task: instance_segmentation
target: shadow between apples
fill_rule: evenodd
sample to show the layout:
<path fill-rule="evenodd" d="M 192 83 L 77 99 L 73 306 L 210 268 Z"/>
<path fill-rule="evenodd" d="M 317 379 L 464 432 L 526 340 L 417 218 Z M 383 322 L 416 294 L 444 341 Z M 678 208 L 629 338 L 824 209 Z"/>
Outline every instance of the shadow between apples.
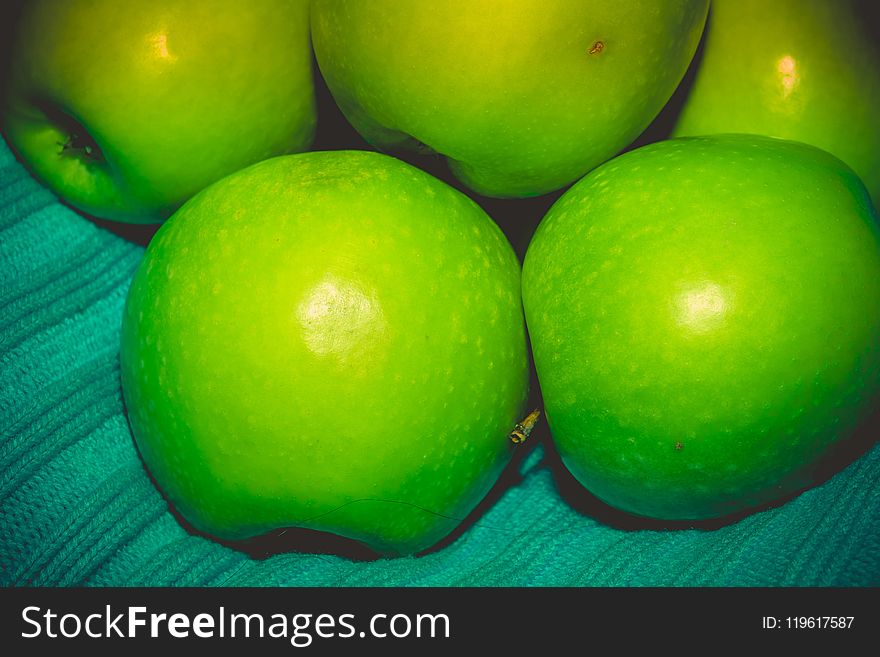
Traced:
<path fill-rule="evenodd" d="M 694 55 L 683 77 L 670 98 L 658 114 L 645 130 L 629 145 L 622 152 L 632 151 L 646 145 L 669 139 L 689 95 L 702 61 L 704 54 L 705 45 L 712 21 L 712 7 L 710 3 L 706 24 Z"/>
<path fill-rule="evenodd" d="M 521 263 L 537 225 L 549 209 L 568 187 L 542 196 L 514 199 L 503 199 L 481 196 L 468 189 L 451 173 L 445 157 L 441 154 L 415 151 L 396 150 L 387 154 L 403 161 L 441 180 L 467 196 L 480 206 L 500 227 L 508 239 Z M 309 151 L 329 151 L 352 150 L 384 152 L 368 143 L 347 120 L 332 96 L 321 74 L 313 54 L 312 61 L 317 117 L 315 139 Z M 100 227 L 136 244 L 146 247 L 162 224 L 132 224 L 100 219 L 68 205 L 76 213 Z"/>
<path fill-rule="evenodd" d="M 10 73 L 10 65 L 15 43 L 15 28 L 18 22 L 18 18 L 27 0 L 5 0 L 0 3 L 0 107 L 5 107 L 5 103 Z"/>
<path fill-rule="evenodd" d="M 808 490 L 820 486 L 862 457 L 876 445 L 880 436 L 880 406 L 877 406 L 850 436 L 839 441 L 811 473 L 812 483 L 792 493 L 768 503 L 715 518 L 703 520 L 664 520 L 645 517 L 626 512 L 613 507 L 591 494 L 566 468 L 552 440 L 548 440 L 543 463 L 551 473 L 555 487 L 560 496 L 568 505 L 579 513 L 610 527 L 625 531 L 676 531 L 690 529 L 705 531 L 713 531 L 736 523 L 750 515 L 782 506 Z"/>
<path fill-rule="evenodd" d="M 439 179 L 470 198 L 490 216 L 505 234 L 521 262 L 537 225 L 555 201 L 561 196 L 565 189 L 535 197 L 512 199 L 502 199 L 482 196 L 465 187 L 451 172 L 445 156 L 429 150 L 413 150 L 397 149 L 387 152 L 370 145 L 350 124 L 338 106 L 323 78 L 313 54 L 312 62 L 318 118 L 315 142 L 311 150 L 318 151 L 351 150 L 362 150 L 385 153 L 403 161 Z"/>

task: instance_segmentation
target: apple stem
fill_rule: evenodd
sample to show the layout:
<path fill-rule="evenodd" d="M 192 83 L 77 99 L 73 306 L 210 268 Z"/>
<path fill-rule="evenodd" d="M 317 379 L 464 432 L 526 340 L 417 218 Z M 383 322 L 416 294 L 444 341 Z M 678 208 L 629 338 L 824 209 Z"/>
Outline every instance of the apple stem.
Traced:
<path fill-rule="evenodd" d="M 526 441 L 537 422 L 541 414 L 541 410 L 535 409 L 520 422 L 516 423 L 514 428 L 508 435 L 509 440 L 515 444 L 520 444 Z"/>
<path fill-rule="evenodd" d="M 76 132 L 72 132 L 64 142 L 57 142 L 61 149 L 59 155 L 63 156 L 68 155 L 81 156 L 97 162 L 102 160 L 99 148 L 87 137 L 84 137 Z"/>
<path fill-rule="evenodd" d="M 59 147 L 59 156 L 63 157 L 70 156 L 83 158 L 95 162 L 101 162 L 105 159 L 99 146 L 80 122 L 62 110 L 52 102 L 38 99 L 34 99 L 34 103 L 43 113 L 46 117 L 63 136 L 63 141 L 56 142 Z"/>

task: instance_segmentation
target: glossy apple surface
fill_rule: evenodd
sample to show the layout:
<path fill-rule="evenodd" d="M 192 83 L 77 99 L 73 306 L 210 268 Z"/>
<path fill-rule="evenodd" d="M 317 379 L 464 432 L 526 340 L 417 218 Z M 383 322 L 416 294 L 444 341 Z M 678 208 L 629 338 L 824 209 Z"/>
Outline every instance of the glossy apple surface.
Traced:
<path fill-rule="evenodd" d="M 484 195 L 502 197 L 535 196 L 561 188 L 623 149 L 646 127 L 670 97 L 685 72 L 698 43 L 707 13 L 707 0 L 664 0 L 650 3 L 595 0 L 446 0 L 432 2 L 323 0 L 312 7 L 312 36 L 319 67 L 343 113 L 368 141 L 381 148 L 410 147 L 433 150 L 445 156 L 455 174 L 469 187 Z"/>
<path fill-rule="evenodd" d="M 565 466 L 591 493 L 613 506 L 638 515 L 667 519 L 715 518 L 777 500 L 810 484 L 823 457 L 876 407 L 880 377 L 880 250 L 876 215 L 863 184 L 851 169 L 826 152 L 801 143 L 744 135 L 669 140 L 638 149 L 610 161 L 574 185 L 547 213 L 528 248 L 523 275 L 524 308 L 550 429 Z"/>
<path fill-rule="evenodd" d="M 61 2 L 39 1 L 26 3 L 15 33 L 7 101 L 2 113 L 5 138 L 32 172 L 67 202 L 85 212 L 104 219 L 145 223 L 162 221 L 185 200 L 210 183 L 242 167 L 271 156 L 308 148 L 313 137 L 316 117 L 312 79 L 307 0 L 262 0 L 244 5 L 230 0 L 152 1 L 76 0 Z"/>
<path fill-rule="evenodd" d="M 134 279 L 124 314 L 122 349 L 123 387 L 134 435 L 148 468 L 176 507 L 197 528 L 222 538 L 243 538 L 286 526 L 309 527 L 357 539 L 382 552 L 408 553 L 426 548 L 450 532 L 488 491 L 511 456 L 508 434 L 521 416 L 528 386 L 528 358 L 520 296 L 520 264 L 502 232 L 476 204 L 435 178 L 388 156 L 361 152 L 320 152 L 269 159 L 224 179 L 187 202 L 156 234 Z"/>
<path fill-rule="evenodd" d="M 677 136 L 732 132 L 755 133 L 806 142 L 827 150 L 846 162 L 861 176 L 877 205 L 880 199 L 880 60 L 877 38 L 862 12 L 870 3 L 847 0 L 715 0 L 712 4 L 702 61 L 673 133 Z"/>

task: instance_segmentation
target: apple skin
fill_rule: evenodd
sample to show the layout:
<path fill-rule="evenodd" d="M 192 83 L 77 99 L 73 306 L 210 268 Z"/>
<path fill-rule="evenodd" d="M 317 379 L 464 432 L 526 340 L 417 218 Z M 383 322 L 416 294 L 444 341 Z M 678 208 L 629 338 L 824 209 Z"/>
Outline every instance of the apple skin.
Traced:
<path fill-rule="evenodd" d="M 693 84 L 671 135 L 682 136 L 733 132 L 753 133 L 806 142 L 831 152 L 852 167 L 864 181 L 876 206 L 880 203 L 880 50 L 855 2 L 819 0 L 713 0 L 702 59 Z"/>
<path fill-rule="evenodd" d="M 38 1 L 26 3 L 17 28 L 2 127 L 9 143 L 33 174 L 71 205 L 96 217 L 127 222 L 152 223 L 165 219 L 188 197 L 223 176 L 266 157 L 307 149 L 313 140 L 316 118 L 308 24 L 308 1 L 261 0 L 248 4 L 247 12 L 233 0 L 194 0 L 184 3 L 167 0 L 120 2 L 113 0 Z"/>
<path fill-rule="evenodd" d="M 376 152 L 313 152 L 270 159 L 227 177 L 191 199 L 156 233 L 134 278 L 124 312 L 121 353 L 123 390 L 135 439 L 148 468 L 174 505 L 196 528 L 220 538 L 241 539 L 290 525 L 352 537 L 383 553 L 410 553 L 427 548 L 449 533 L 487 493 L 512 455 L 508 434 L 521 417 L 528 390 L 528 353 L 520 296 L 520 265 L 509 243 L 491 219 L 466 196 L 414 167 Z"/>
<path fill-rule="evenodd" d="M 707 0 L 665 0 L 649 3 L 596 0 L 444 0 L 425 2 L 323 0 L 312 7 L 312 38 L 318 65 L 340 109 L 368 142 L 382 149 L 410 148 L 433 150 L 447 157 L 453 173 L 475 192 L 496 198 L 537 196 L 563 187 L 629 145 L 660 111 L 683 76 L 696 49 L 707 14 Z"/>
<path fill-rule="evenodd" d="M 564 194 L 545 215 L 526 253 L 522 282 L 525 313 L 548 423 L 563 463 L 588 491 L 612 506 L 637 515 L 670 520 L 694 520 L 721 517 L 776 501 L 813 483 L 815 468 L 876 407 L 880 382 L 880 244 L 876 213 L 861 181 L 850 168 L 826 152 L 800 143 L 747 134 L 662 141 L 622 155 L 592 172 Z"/>

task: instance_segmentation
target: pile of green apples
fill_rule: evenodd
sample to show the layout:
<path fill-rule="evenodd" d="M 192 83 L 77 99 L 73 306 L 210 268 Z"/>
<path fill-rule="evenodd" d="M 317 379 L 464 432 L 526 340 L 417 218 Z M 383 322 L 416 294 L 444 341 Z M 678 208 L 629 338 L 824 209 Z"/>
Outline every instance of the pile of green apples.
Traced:
<path fill-rule="evenodd" d="M 784 500 L 811 485 L 831 453 L 866 424 L 880 400 L 880 233 L 875 205 L 880 199 L 880 50 L 859 3 L 813 0 L 625 0 L 211 0 L 26 2 L 17 18 L 3 110 L 3 134 L 23 163 L 68 204 L 111 222 L 164 223 L 150 243 L 131 285 L 122 323 L 122 386 L 133 435 L 147 468 L 175 508 L 197 529 L 223 539 L 242 539 L 290 526 L 344 535 L 387 555 L 419 553 L 449 535 L 493 487 L 538 417 L 528 405 L 532 355 L 550 438 L 568 471 L 594 496 L 623 512 L 650 518 L 692 521 L 729 517 Z M 504 233 L 474 199 L 535 197 L 560 194 L 535 229 L 522 264 Z M 316 70 L 347 120 L 375 150 L 314 151 Z M 631 147 L 663 109 L 672 128 L 666 139 Z M 445 182 L 419 164 L 446 161 Z"/>

